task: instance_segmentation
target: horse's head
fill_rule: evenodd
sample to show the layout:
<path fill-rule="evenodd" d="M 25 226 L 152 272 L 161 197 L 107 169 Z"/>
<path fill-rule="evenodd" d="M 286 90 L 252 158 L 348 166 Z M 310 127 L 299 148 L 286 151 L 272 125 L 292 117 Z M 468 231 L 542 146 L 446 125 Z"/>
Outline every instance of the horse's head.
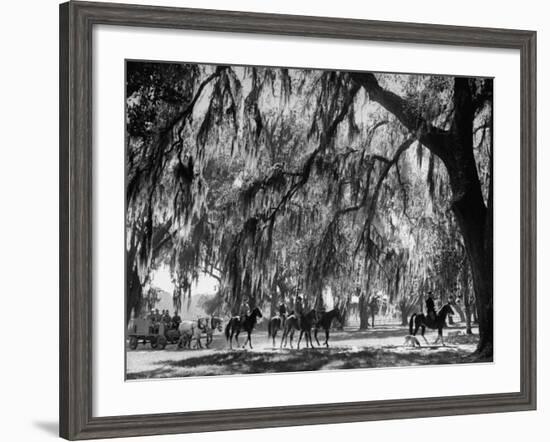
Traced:
<path fill-rule="evenodd" d="M 257 307 L 253 309 L 251 316 L 259 318 L 262 318 L 262 314 L 259 308 Z"/>
<path fill-rule="evenodd" d="M 197 326 L 200 330 L 204 330 L 207 328 L 208 324 L 208 319 L 206 318 L 198 318 L 197 322 Z"/>
<path fill-rule="evenodd" d="M 442 310 L 445 315 L 455 315 L 454 309 L 452 307 L 450 303 L 446 303 Z"/>

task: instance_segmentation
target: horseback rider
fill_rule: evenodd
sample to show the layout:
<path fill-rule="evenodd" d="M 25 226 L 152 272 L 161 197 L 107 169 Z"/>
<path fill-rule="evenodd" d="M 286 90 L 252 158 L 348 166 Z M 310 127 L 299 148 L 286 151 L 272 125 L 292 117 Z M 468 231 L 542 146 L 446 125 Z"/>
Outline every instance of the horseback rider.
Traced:
<path fill-rule="evenodd" d="M 279 305 L 278 312 L 281 319 L 281 323 L 284 328 L 285 321 L 286 323 L 287 311 L 286 307 L 283 302 Z"/>
<path fill-rule="evenodd" d="M 433 297 L 433 292 L 429 290 L 428 294 L 428 298 L 426 300 L 427 317 L 432 321 L 435 321 L 436 317 L 435 307 L 435 303 Z"/>
<path fill-rule="evenodd" d="M 247 302 L 244 302 L 241 307 L 239 314 L 239 318 L 240 322 L 244 321 L 244 320 L 250 313 L 250 308 Z"/>
<path fill-rule="evenodd" d="M 294 310 L 296 314 L 296 315 L 301 316 L 303 313 L 303 304 L 302 297 L 299 295 L 297 295 L 295 302 L 295 306 Z"/>
<path fill-rule="evenodd" d="M 303 314 L 303 301 L 301 296 L 297 295 L 295 302 L 294 311 L 295 315 L 298 320 L 298 324 L 300 325 L 302 316 Z"/>

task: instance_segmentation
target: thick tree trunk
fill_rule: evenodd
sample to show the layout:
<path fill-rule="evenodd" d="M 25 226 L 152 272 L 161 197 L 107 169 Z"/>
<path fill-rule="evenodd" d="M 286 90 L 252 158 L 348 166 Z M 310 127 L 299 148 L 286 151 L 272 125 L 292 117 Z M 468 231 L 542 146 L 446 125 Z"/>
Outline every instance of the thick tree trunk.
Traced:
<path fill-rule="evenodd" d="M 368 329 L 369 325 L 368 317 L 369 313 L 367 298 L 367 294 L 366 293 L 361 295 L 359 299 L 359 306 L 358 304 L 359 312 L 360 323 L 359 328 L 360 330 L 364 330 Z"/>
<path fill-rule="evenodd" d="M 456 204 L 452 207 L 464 238 L 464 239 L 471 266 L 472 276 L 478 315 L 480 339 L 477 350 L 485 356 L 492 356 L 493 330 L 493 306 L 492 279 L 492 262 L 491 252 L 485 250 L 485 217 L 473 210 L 471 206 L 472 201 L 464 200 L 460 204 Z"/>
<path fill-rule="evenodd" d="M 365 270 L 367 274 L 367 279 L 365 283 L 364 291 L 359 298 L 359 306 L 358 304 L 359 312 L 360 323 L 359 330 L 366 330 L 369 326 L 368 316 L 369 314 L 369 302 L 368 302 L 370 287 L 370 274 L 371 264 L 367 263 Z"/>
<path fill-rule="evenodd" d="M 127 267 L 127 287 L 126 310 L 126 325 L 130 321 L 132 312 L 133 311 L 136 318 L 141 312 L 141 306 L 143 297 L 142 286 L 137 270 L 133 264 L 133 263 L 128 260 Z"/>
<path fill-rule="evenodd" d="M 463 274 L 463 281 L 462 283 L 464 291 L 463 297 L 465 314 L 466 330 L 466 334 L 472 334 L 472 320 L 470 298 L 470 285 L 469 278 L 470 280 L 469 274 L 470 270 L 469 269 L 469 262 L 465 262 L 462 270 Z"/>
<path fill-rule="evenodd" d="M 408 309 L 406 305 L 400 305 L 401 317 L 401 325 L 403 326 L 407 326 L 408 324 Z"/>
<path fill-rule="evenodd" d="M 455 79 L 454 99 L 456 107 L 452 130 L 454 148 L 452 152 L 454 159 L 451 167 L 447 166 L 453 193 L 453 203 L 452 208 L 463 237 L 470 264 L 478 314 L 480 338 L 476 352 L 483 357 L 492 358 L 493 352 L 493 290 L 492 283 L 493 277 L 492 238 L 492 206 L 485 206 L 473 151 L 473 130 L 474 110 L 472 104 L 471 93 L 467 79 Z M 492 193 L 488 198 L 491 205 Z"/>

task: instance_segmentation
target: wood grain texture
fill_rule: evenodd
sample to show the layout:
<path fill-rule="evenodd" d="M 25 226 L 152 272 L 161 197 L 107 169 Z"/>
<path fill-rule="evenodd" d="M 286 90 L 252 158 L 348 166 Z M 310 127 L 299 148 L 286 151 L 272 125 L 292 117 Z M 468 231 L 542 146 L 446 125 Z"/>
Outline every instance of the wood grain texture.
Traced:
<path fill-rule="evenodd" d="M 530 410 L 536 407 L 536 66 L 536 32 L 528 31 L 312 17 L 80 2 L 70 2 L 60 5 L 60 397 L 60 435 L 68 440 L 269 427 L 482 413 Z M 109 417 L 92 417 L 92 342 L 91 338 L 92 290 L 92 130 L 91 37 L 93 24 L 203 30 L 397 42 L 519 49 L 521 57 L 521 251 L 521 391 L 516 393 L 344 403 Z"/>

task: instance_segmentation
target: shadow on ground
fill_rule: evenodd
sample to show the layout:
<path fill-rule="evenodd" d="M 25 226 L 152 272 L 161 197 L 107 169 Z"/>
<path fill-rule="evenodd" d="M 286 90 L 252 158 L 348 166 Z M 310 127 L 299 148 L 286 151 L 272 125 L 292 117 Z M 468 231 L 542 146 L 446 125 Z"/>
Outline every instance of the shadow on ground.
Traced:
<path fill-rule="evenodd" d="M 314 371 L 324 369 L 341 369 L 387 367 L 466 363 L 472 361 L 468 357 L 472 352 L 454 347 L 443 347 L 435 350 L 425 348 L 421 349 L 376 348 L 366 349 L 333 348 L 327 349 L 321 348 L 294 350 L 258 351 L 251 352 L 243 350 L 225 351 L 199 356 L 186 358 L 182 360 L 167 360 L 159 361 L 155 364 L 158 368 L 141 372 L 129 373 L 127 379 L 140 379 L 170 377 L 203 376 L 306 371 Z"/>

